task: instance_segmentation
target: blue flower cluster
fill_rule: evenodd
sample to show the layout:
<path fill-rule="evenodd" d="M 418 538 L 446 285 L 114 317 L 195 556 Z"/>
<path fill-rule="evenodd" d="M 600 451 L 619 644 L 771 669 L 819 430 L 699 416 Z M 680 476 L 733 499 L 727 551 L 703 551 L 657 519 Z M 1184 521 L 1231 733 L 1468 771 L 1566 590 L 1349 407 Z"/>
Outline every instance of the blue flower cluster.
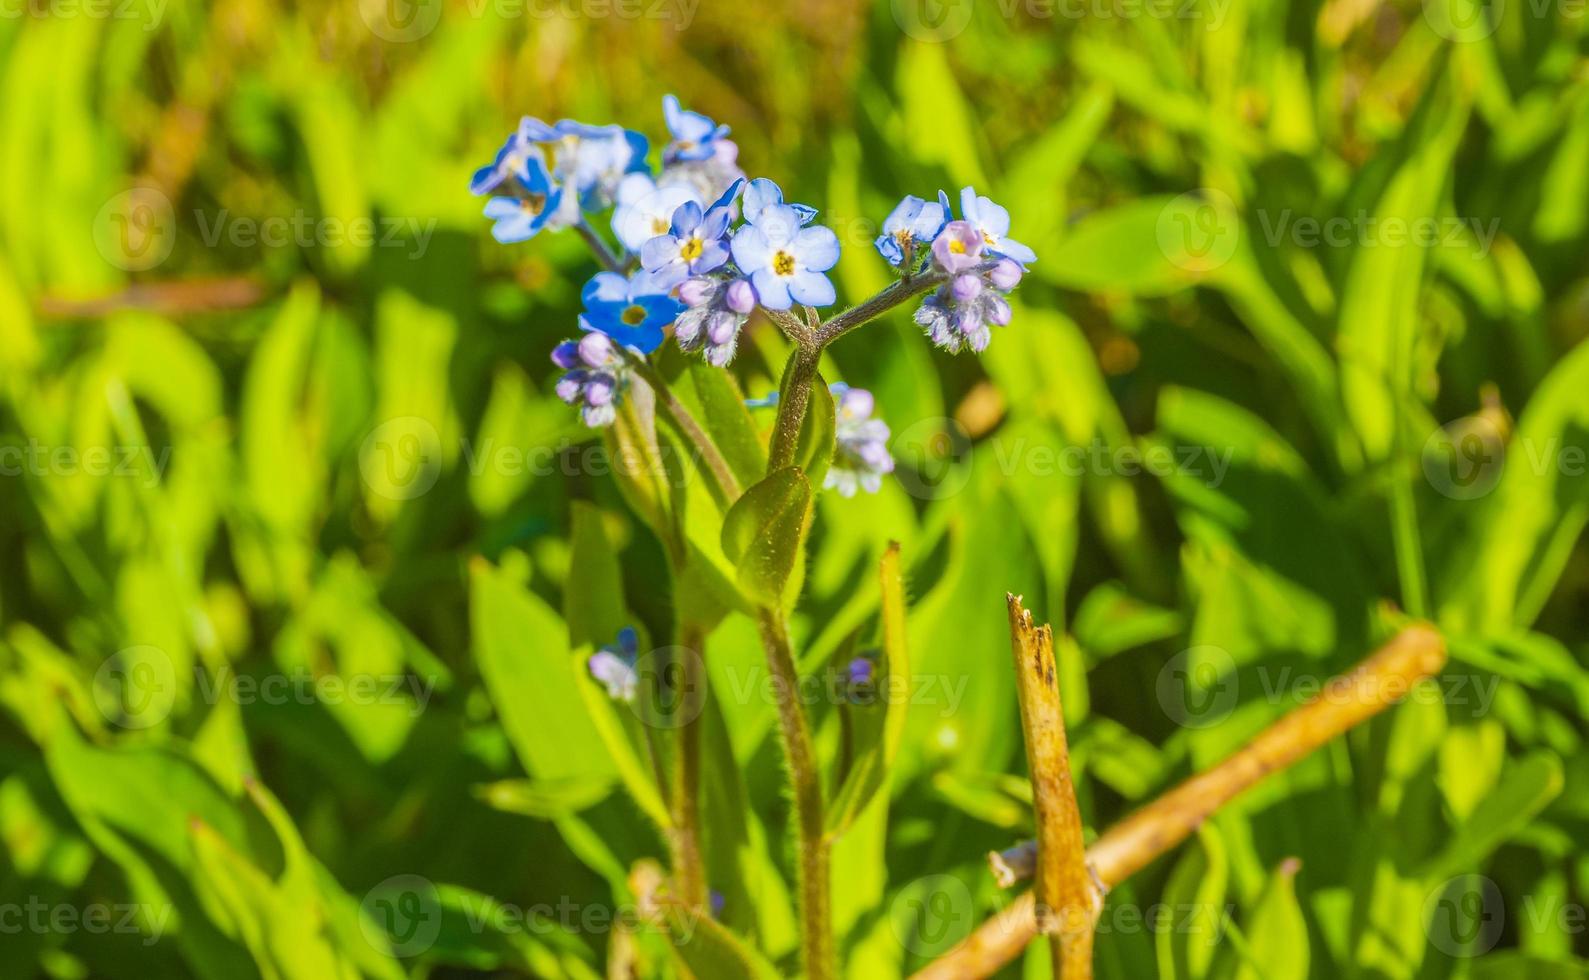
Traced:
<path fill-rule="evenodd" d="M 553 124 L 526 117 L 489 164 L 475 172 L 469 189 L 488 198 L 484 211 L 499 242 L 522 242 L 544 231 L 577 228 L 608 268 L 589 279 L 582 291 L 581 339 L 559 343 L 551 358 L 565 372 L 555 390 L 593 428 L 612 424 L 631 377 L 631 364 L 657 350 L 671 333 L 680 348 L 722 368 L 733 360 L 742 330 L 755 308 L 785 312 L 796 304 L 826 308 L 837 300 L 830 272 L 841 257 L 838 235 L 815 222 L 816 208 L 785 201 L 782 189 L 769 178 L 746 179 L 727 126 L 684 108 L 671 94 L 662 100 L 669 135 L 653 171 L 646 137 L 616 125 L 596 126 L 565 119 Z M 942 190 L 934 202 L 907 195 L 888 216 L 874 245 L 907 282 L 931 274 L 933 288 L 914 315 L 934 343 L 952 352 L 985 349 L 993 327 L 1007 324 L 1012 316 L 1007 298 L 1036 257 L 1030 248 L 1008 237 L 1010 218 L 1006 210 L 968 187 L 961 192 L 959 218 Z M 837 450 L 824 484 L 848 497 L 863 489 L 875 492 L 894 465 L 887 451 L 889 427 L 876 417 L 871 393 L 837 385 Z M 611 248 L 591 218 L 611 210 L 604 223 L 618 245 Z"/>
<path fill-rule="evenodd" d="M 1010 222 L 1008 211 L 968 186 L 961 191 L 961 219 L 954 219 L 947 194 L 940 190 L 937 204 L 909 195 L 890 213 L 874 246 L 883 257 L 907 275 L 918 273 L 923 263 L 947 278 L 943 286 L 929 295 L 914 316 L 934 343 L 952 353 L 968 348 L 980 353 L 991 340 L 991 327 L 1007 325 L 1012 315 L 1006 297 L 1018 284 L 1037 255 L 1027 246 L 1008 237 Z"/>

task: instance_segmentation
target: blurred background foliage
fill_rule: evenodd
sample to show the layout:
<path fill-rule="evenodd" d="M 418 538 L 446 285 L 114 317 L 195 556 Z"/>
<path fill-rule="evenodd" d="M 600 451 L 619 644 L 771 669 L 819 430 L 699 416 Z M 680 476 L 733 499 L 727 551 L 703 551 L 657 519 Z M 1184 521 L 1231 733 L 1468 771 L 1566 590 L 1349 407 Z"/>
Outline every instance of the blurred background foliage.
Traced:
<path fill-rule="evenodd" d="M 796 644 L 814 674 L 876 631 L 875 561 L 890 537 L 906 549 L 916 699 L 888 797 L 871 806 L 835 854 L 837 934 L 852 976 L 895 976 L 922 964 L 1003 903 L 981 856 L 1031 833 L 1002 595 L 1007 588 L 1056 625 L 1083 811 L 1096 828 L 1233 747 L 1293 703 L 1283 692 L 1362 657 L 1402 610 L 1436 619 L 1455 651 L 1440 697 L 1416 699 L 1268 783 L 1111 898 L 1111 910 L 1170 903 L 1182 928 L 1144 929 L 1105 911 L 1098 973 L 1111 978 L 1584 976 L 1589 827 L 1589 558 L 1580 539 L 1589 511 L 1589 29 L 1582 4 L 1517 0 L 1475 13 L 1463 0 L 1114 4 L 838 2 L 570 7 L 473 0 L 403 3 L 119 0 L 109 7 L 13 4 L 0 22 L 0 444 L 10 448 L 0 486 L 0 906 L 136 906 L 138 929 L 0 929 L 0 973 L 57 977 L 589 976 L 668 973 L 657 937 L 579 920 L 578 910 L 623 907 L 632 862 L 663 851 L 607 742 L 614 719 L 579 666 L 593 635 L 570 636 L 560 613 L 596 573 L 624 586 L 603 617 L 671 635 L 664 556 L 587 454 L 591 438 L 550 394 L 549 348 L 570 332 L 590 259 L 569 235 L 498 247 L 465 184 L 522 114 L 621 123 L 660 139 L 663 92 L 732 125 L 744 168 L 821 207 L 846 247 L 837 279 L 852 300 L 887 282 L 869 239 L 898 196 L 972 184 L 1005 204 L 1040 259 L 986 357 L 943 357 L 901 311 L 836 346 L 827 374 L 876 391 L 901 470 L 876 497 L 821 500 Z M 710 637 L 708 835 L 722 919 L 790 967 L 794 941 L 782 771 L 752 625 L 731 616 Z M 745 393 L 772 390 L 785 349 L 762 321 L 733 367 Z M 1323 244 L 1275 227 L 1304 218 L 1347 218 L 1346 240 Z M 1107 461 L 1159 445 L 1191 463 L 1156 475 Z M 316 678 L 318 697 L 227 695 L 270 678 Z M 1384 220 L 1436 219 L 1438 243 L 1392 243 Z M 575 918 L 480 918 L 488 897 L 517 909 L 575 907 Z M 233 231 L 295 216 L 309 231 L 266 243 Z M 1073 472 L 1042 453 L 1096 445 L 1106 459 Z M 401 685 L 360 699 L 325 694 L 360 676 Z M 821 746 L 836 752 L 837 713 L 816 705 Z"/>

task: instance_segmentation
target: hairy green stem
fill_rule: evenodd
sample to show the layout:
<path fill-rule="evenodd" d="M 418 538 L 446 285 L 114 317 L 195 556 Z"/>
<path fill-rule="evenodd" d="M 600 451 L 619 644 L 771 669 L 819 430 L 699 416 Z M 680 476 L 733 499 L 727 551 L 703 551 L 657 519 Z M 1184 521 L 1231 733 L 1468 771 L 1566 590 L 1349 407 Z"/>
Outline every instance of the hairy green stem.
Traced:
<path fill-rule="evenodd" d="M 769 449 L 768 474 L 793 464 L 800 431 L 809 402 L 812 382 L 816 375 L 821 355 L 821 347 L 814 345 L 800 345 L 792 356 L 789 370 L 792 374 L 780 395 L 776 419 Z"/>
<path fill-rule="evenodd" d="M 825 346 L 844 334 L 864 324 L 912 298 L 930 290 L 945 281 L 946 277 L 938 273 L 926 273 L 898 280 L 869 299 L 831 318 L 816 330 L 816 341 L 821 346 Z"/>
<path fill-rule="evenodd" d="M 772 672 L 781 733 L 793 785 L 798 839 L 799 882 L 802 958 L 806 980 L 831 980 L 835 975 L 831 921 L 829 843 L 824 832 L 824 815 L 820 776 L 813 741 L 799 696 L 799 678 L 783 614 L 779 610 L 764 608 L 757 612 L 757 624 Z"/>
<path fill-rule="evenodd" d="M 708 908 L 706 872 L 700 848 L 699 816 L 701 713 L 693 699 L 705 697 L 704 656 L 704 630 L 697 624 L 685 620 L 680 627 L 678 648 L 675 654 L 681 680 L 681 708 L 687 714 L 683 723 L 677 730 L 678 744 L 674 762 L 671 798 L 672 824 L 669 830 L 675 888 L 683 901 L 696 908 Z"/>
<path fill-rule="evenodd" d="M 704 430 L 688 409 L 673 393 L 652 365 L 639 356 L 624 349 L 624 355 L 636 371 L 655 392 L 657 401 L 665 416 L 679 433 L 700 455 L 713 479 L 713 494 L 720 506 L 725 508 L 740 496 L 741 489 L 731 469 Z"/>
<path fill-rule="evenodd" d="M 798 317 L 786 310 L 772 310 L 763 308 L 768 317 L 783 331 L 790 341 L 800 346 L 806 346 L 812 344 L 815 339 L 809 327 Z"/>

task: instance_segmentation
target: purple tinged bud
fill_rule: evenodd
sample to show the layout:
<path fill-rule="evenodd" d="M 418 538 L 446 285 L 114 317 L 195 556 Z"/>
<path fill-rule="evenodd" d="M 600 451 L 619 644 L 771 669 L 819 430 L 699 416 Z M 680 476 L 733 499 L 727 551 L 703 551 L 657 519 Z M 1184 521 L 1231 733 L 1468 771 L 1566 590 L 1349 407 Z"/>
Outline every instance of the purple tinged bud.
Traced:
<path fill-rule="evenodd" d="M 988 280 L 995 288 L 1006 291 L 1015 288 L 1020 282 L 1025 272 L 1019 264 L 1009 258 L 1001 258 L 988 273 Z"/>
<path fill-rule="evenodd" d="M 701 306 L 709 300 L 713 291 L 713 283 L 709 280 L 702 278 L 697 277 L 684 280 L 680 285 L 678 291 L 679 299 L 687 306 L 693 308 Z"/>
<path fill-rule="evenodd" d="M 560 379 L 556 384 L 555 390 L 558 398 L 568 404 L 574 404 L 579 398 L 583 381 L 577 374 L 569 374 Z"/>
<path fill-rule="evenodd" d="M 599 375 L 592 378 L 586 386 L 584 394 L 585 401 L 588 405 L 597 407 L 607 405 L 613 401 L 614 387 L 611 379 L 607 376 Z"/>
<path fill-rule="evenodd" d="M 1007 326 L 1012 316 L 1011 309 L 1007 301 L 1002 297 L 994 295 L 990 298 L 987 315 L 988 321 L 997 326 Z"/>
<path fill-rule="evenodd" d="M 954 299 L 960 302 L 968 302 L 976 297 L 981 292 L 982 286 L 981 279 L 975 275 L 965 273 L 957 276 L 952 280 L 951 289 Z"/>
<path fill-rule="evenodd" d="M 606 365 L 615 357 L 615 351 L 611 340 L 604 333 L 592 332 L 584 335 L 578 343 L 578 352 L 580 357 L 588 366 L 598 368 Z"/>
<path fill-rule="evenodd" d="M 734 314 L 725 312 L 717 312 L 708 320 L 707 329 L 708 338 L 713 345 L 724 345 L 730 343 L 736 335 L 739 325 L 738 319 Z"/>
<path fill-rule="evenodd" d="M 572 370 L 579 365 L 578 344 L 573 341 L 566 341 L 557 345 L 551 353 L 551 360 L 559 367 L 566 370 Z"/>
<path fill-rule="evenodd" d="M 726 304 L 730 310 L 742 315 L 750 313 L 756 304 L 757 299 L 754 289 L 748 280 L 742 278 L 735 280 L 728 285 L 726 296 Z"/>

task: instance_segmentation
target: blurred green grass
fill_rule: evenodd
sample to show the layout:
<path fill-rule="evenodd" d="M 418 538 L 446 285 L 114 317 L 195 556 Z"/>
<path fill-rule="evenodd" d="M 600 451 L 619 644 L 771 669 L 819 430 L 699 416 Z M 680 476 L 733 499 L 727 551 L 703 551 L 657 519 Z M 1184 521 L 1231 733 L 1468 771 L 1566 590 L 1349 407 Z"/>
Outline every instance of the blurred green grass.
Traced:
<path fill-rule="evenodd" d="M 1290 705 L 1293 685 L 1351 664 L 1407 609 L 1448 631 L 1456 660 L 1437 698 L 1419 698 L 1265 786 L 1111 899 L 1111 909 L 1229 910 L 1234 921 L 1152 930 L 1105 912 L 1098 973 L 1117 978 L 1584 976 L 1589 801 L 1585 519 L 1589 519 L 1589 34 L 1582 6 L 1519 0 L 1470 23 L 1467 2 L 1095 4 L 646 4 L 637 16 L 501 3 L 155 4 L 95 15 L 59 5 L 0 19 L 0 706 L 0 908 L 133 909 L 141 929 L 0 928 L 4 973 L 55 977 L 594 976 L 613 963 L 663 970 L 657 939 L 543 911 L 535 928 L 477 921 L 487 895 L 511 908 L 624 909 L 632 861 L 661 851 L 580 704 L 561 621 L 580 507 L 617 552 L 629 612 L 657 638 L 670 631 L 661 552 L 592 459 L 597 446 L 550 393 L 549 349 L 570 330 L 590 261 L 571 239 L 495 245 L 466 182 L 521 114 L 619 122 L 660 138 L 663 92 L 732 125 L 744 168 L 821 207 L 846 248 L 836 279 L 853 300 L 887 281 L 868 242 L 898 196 L 972 184 L 1006 205 L 1039 258 L 1014 316 L 982 360 L 936 354 L 902 312 L 838 345 L 829 374 L 875 390 L 902 470 L 878 497 L 822 501 L 797 638 L 814 673 L 876 620 L 873 564 L 889 538 L 905 543 L 913 663 L 922 683 L 887 806 L 872 807 L 835 855 L 838 937 L 854 977 L 911 970 L 1003 902 L 980 861 L 1030 831 L 1001 592 L 1017 591 L 1059 630 L 1082 806 L 1092 828 L 1218 757 Z M 737 763 L 716 810 L 749 814 L 723 917 L 787 966 L 794 943 L 780 762 L 753 627 L 731 617 L 711 638 L 717 759 Z M 784 347 L 759 323 L 734 368 L 745 392 L 773 389 Z M 1159 447 L 1180 464 L 1151 473 L 1122 454 Z M 1426 247 L 1393 234 L 1394 220 L 1435 234 Z M 832 711 L 818 714 L 824 751 L 837 739 Z"/>

